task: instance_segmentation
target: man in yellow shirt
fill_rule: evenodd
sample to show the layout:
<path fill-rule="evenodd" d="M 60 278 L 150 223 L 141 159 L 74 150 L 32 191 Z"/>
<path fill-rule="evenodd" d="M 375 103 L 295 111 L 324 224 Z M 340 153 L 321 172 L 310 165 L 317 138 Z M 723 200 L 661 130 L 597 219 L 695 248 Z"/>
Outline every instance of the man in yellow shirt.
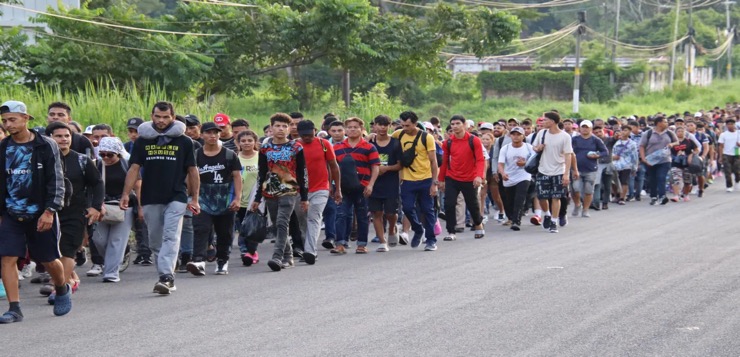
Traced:
<path fill-rule="evenodd" d="M 437 220 L 434 209 L 434 199 L 437 195 L 437 184 L 438 166 L 435 153 L 436 149 L 433 136 L 427 134 L 417 127 L 418 117 L 414 112 L 408 111 L 400 114 L 402 129 L 394 132 L 393 137 L 400 140 L 403 153 L 400 160 L 402 165 L 401 178 L 401 192 L 402 210 L 409 221 L 414 232 L 411 247 L 416 248 L 420 245 L 422 234 L 426 236 L 426 242 L 425 251 L 437 251 L 436 238 L 434 231 L 434 226 Z M 424 225 L 420 221 L 420 216 L 424 216 Z M 416 210 L 417 201 L 419 205 L 419 213 Z"/>

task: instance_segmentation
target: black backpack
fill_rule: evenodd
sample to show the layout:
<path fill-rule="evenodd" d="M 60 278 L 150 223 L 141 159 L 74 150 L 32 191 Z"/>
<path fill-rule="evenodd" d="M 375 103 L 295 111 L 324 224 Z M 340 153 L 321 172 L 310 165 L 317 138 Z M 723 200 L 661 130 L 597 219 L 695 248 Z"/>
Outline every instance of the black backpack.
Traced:
<path fill-rule="evenodd" d="M 413 172 L 416 171 L 411 167 L 417 155 L 416 152 L 416 147 L 420 138 L 422 139 L 423 144 L 426 150 L 427 144 L 427 133 L 423 131 L 419 131 L 416 136 L 411 147 L 403 150 L 401 155 L 400 162 L 402 166 L 408 168 Z M 398 138 L 400 142 L 404 134 L 402 131 Z"/>
<path fill-rule="evenodd" d="M 73 195 L 73 186 L 71 182 L 68 177 L 65 160 L 60 151 L 61 165 L 63 169 L 63 178 L 65 189 L 63 200 L 63 208 L 69 207 L 71 203 L 71 199 Z"/>
<path fill-rule="evenodd" d="M 340 171 L 340 185 L 342 193 L 346 194 L 347 193 L 355 192 L 363 188 L 358 176 L 356 162 L 352 156 L 351 153 L 347 152 L 338 163 Z"/>

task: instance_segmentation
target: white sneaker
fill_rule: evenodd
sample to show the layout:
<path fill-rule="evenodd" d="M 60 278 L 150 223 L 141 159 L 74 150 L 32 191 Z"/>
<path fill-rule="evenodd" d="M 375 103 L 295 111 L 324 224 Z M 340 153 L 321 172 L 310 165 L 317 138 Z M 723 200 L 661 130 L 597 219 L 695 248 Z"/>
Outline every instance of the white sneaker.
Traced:
<path fill-rule="evenodd" d="M 98 264 L 93 264 L 90 270 L 86 272 L 86 275 L 89 277 L 95 277 L 101 275 L 103 272 L 102 266 Z"/>
<path fill-rule="evenodd" d="M 487 224 L 489 219 L 490 218 L 486 215 L 484 215 L 483 218 L 482 224 Z"/>
<path fill-rule="evenodd" d="M 692 195 L 697 195 L 699 190 L 698 187 L 699 186 L 694 186 L 691 192 L 689 193 Z"/>
<path fill-rule="evenodd" d="M 22 275 L 24 278 L 28 278 L 32 277 L 34 271 L 36 267 L 37 266 L 35 262 L 31 261 L 31 262 L 23 267 L 22 271 Z"/>
<path fill-rule="evenodd" d="M 648 196 L 647 192 L 644 190 L 642 190 L 640 194 L 643 198 L 644 197 Z"/>
<path fill-rule="evenodd" d="M 726 187 L 726 192 L 730 193 L 734 191 L 734 188 L 732 187 L 728 187 L 727 189 Z"/>
<path fill-rule="evenodd" d="M 222 265 L 219 263 L 217 263 L 217 266 L 215 270 L 215 274 L 218 275 L 227 275 L 228 273 L 228 262 L 224 262 Z"/>
<path fill-rule="evenodd" d="M 25 279 L 22 273 L 22 271 L 18 271 L 18 280 L 21 281 Z"/>

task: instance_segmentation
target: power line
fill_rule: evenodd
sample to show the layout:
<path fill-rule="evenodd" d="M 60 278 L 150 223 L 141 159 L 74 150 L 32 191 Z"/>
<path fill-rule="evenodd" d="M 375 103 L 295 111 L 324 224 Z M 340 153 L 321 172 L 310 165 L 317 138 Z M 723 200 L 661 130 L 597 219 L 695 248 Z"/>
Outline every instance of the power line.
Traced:
<path fill-rule="evenodd" d="M 500 58 L 513 57 L 531 53 L 547 47 L 552 45 L 558 42 L 567 37 L 573 33 L 579 28 L 577 26 L 567 32 L 564 32 L 557 38 L 549 42 L 533 48 L 512 54 L 503 55 L 487 56 L 481 58 L 484 59 L 493 59 Z M 458 53 L 440 52 L 440 54 L 453 57 L 478 58 L 474 54 L 462 53 L 463 54 Z"/>
<path fill-rule="evenodd" d="M 36 34 L 46 36 L 77 42 L 93 45 L 113 48 L 137 51 L 158 53 L 167 54 L 184 54 L 199 55 L 211 57 L 218 56 L 222 54 L 213 54 L 201 53 L 190 51 L 181 51 L 159 50 L 149 49 L 119 45 L 112 44 L 93 41 L 78 38 L 59 35 L 40 31 L 35 31 Z"/>
<path fill-rule="evenodd" d="M 0 5 L 16 9 L 38 14 L 69 20 L 81 22 L 99 26 L 103 26 L 138 31 L 155 33 L 179 35 L 185 35 L 203 37 L 223 37 L 228 35 L 218 34 L 197 33 L 185 32 L 171 31 L 141 28 L 122 25 L 89 20 L 78 18 L 42 11 L 35 10 L 5 3 L 0 3 Z"/>

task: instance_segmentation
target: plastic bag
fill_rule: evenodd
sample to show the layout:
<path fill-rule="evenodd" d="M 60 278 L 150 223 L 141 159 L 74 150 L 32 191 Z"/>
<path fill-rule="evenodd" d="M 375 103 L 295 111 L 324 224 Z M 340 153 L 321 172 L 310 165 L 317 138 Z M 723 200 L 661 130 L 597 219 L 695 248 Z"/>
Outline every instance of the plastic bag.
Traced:
<path fill-rule="evenodd" d="M 240 231 L 240 237 L 246 242 L 261 243 L 267 238 L 267 227 L 266 216 L 259 212 L 248 211 L 241 224 Z"/>

